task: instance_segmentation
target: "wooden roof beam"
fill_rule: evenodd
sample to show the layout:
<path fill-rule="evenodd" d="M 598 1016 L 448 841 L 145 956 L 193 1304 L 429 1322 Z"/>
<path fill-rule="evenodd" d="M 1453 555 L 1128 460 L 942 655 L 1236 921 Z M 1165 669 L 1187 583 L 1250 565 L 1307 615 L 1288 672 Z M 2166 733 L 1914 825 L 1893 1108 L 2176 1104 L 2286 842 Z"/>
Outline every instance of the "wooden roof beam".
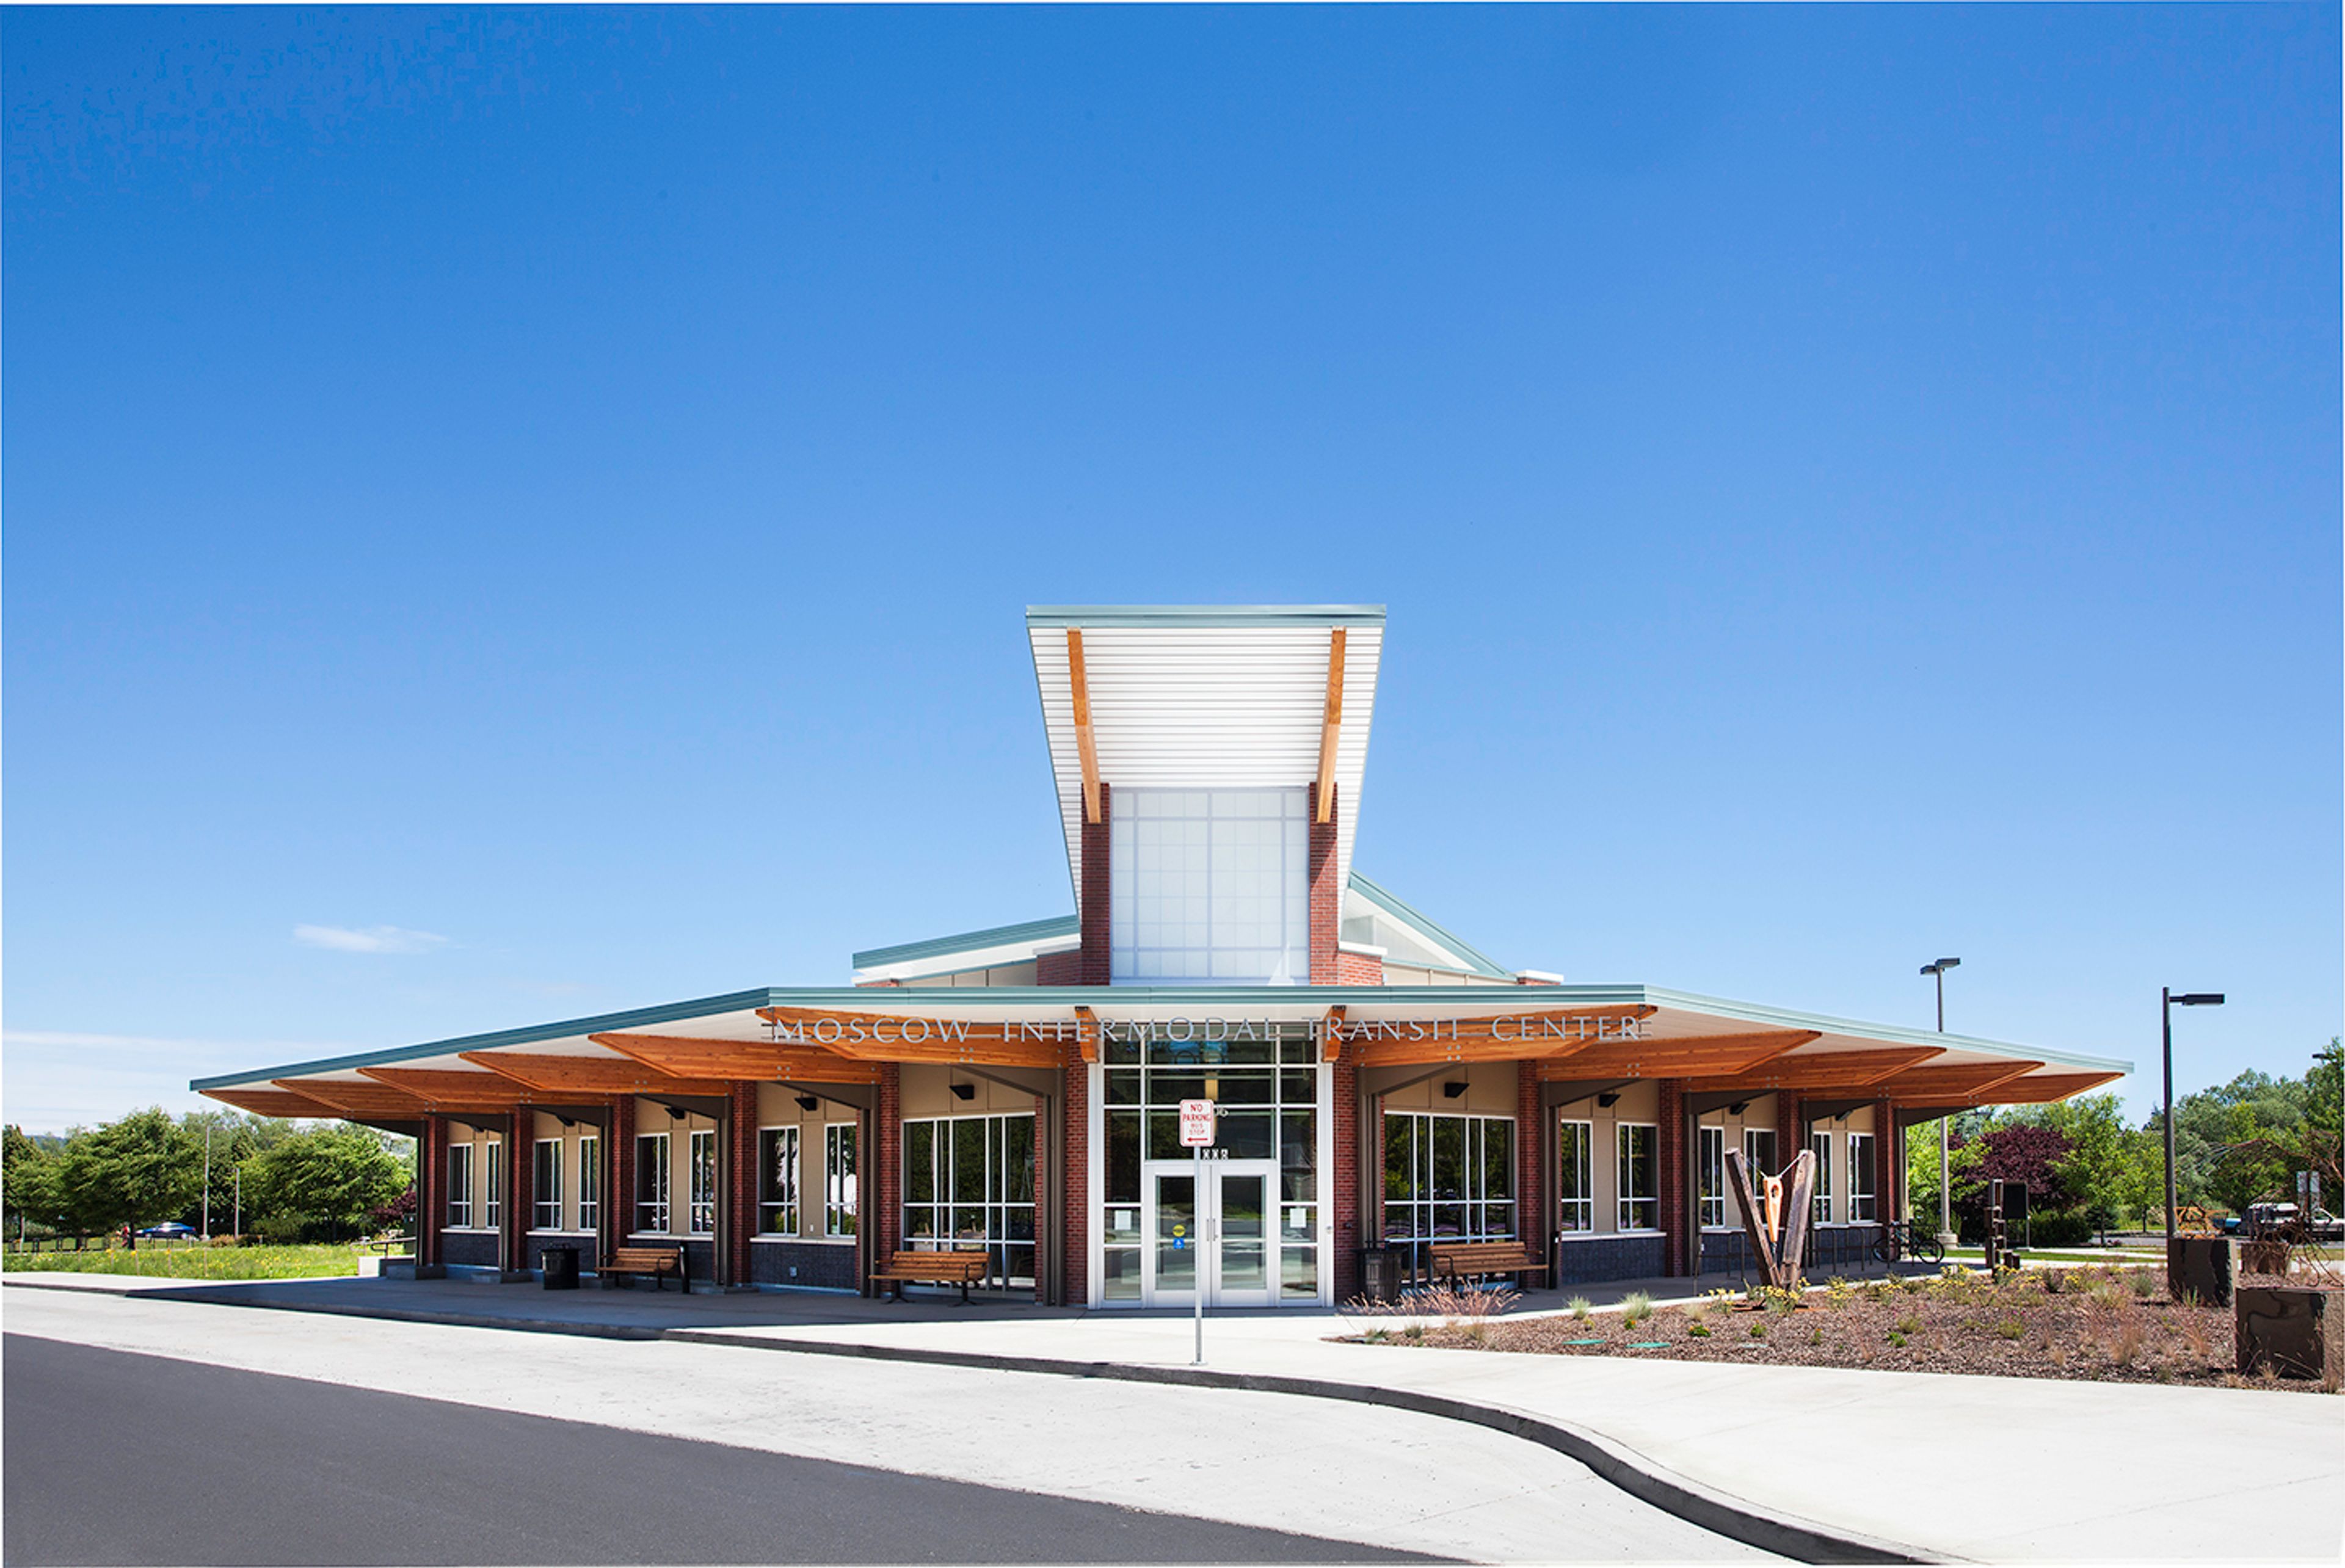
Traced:
<path fill-rule="evenodd" d="M 334 1108 L 306 1095 L 279 1087 L 257 1087 L 201 1090 L 204 1095 L 247 1113 L 274 1118 L 339 1118 L 342 1114 Z"/>
<path fill-rule="evenodd" d="M 2122 1072 L 2075 1072 L 2022 1076 L 1995 1087 L 1979 1102 L 2000 1105 L 2046 1104 L 2066 1099 L 2123 1077 Z"/>
<path fill-rule="evenodd" d="M 1859 1098 L 1946 1104 L 1975 1104 L 1990 1102 L 1988 1091 L 2045 1066 L 2040 1060 L 2024 1060 L 1916 1067 L 1905 1069 L 1866 1086 L 1852 1086 Z"/>
<path fill-rule="evenodd" d="M 630 1057 L 574 1057 L 482 1051 L 457 1053 L 462 1058 L 517 1082 L 540 1098 L 583 1095 L 594 1098 L 650 1092 L 717 1097 L 727 1092 L 727 1084 L 720 1079 L 681 1078 Z"/>
<path fill-rule="evenodd" d="M 1821 1037 L 1818 1030 L 1767 1030 L 1673 1038 L 1628 1039 L 1591 1042 L 1588 1047 L 1539 1062 L 1538 1074 L 1543 1080 L 1619 1077 L 1639 1079 L 1697 1079 L 1741 1076 Z"/>
<path fill-rule="evenodd" d="M 1098 1021 L 1092 1008 L 1078 1006 L 1074 1009 L 1077 1020 L 1079 1057 L 1083 1062 L 1094 1062 L 1100 1060 L 1101 1046 L 1101 1035 Z"/>
<path fill-rule="evenodd" d="M 361 1067 L 357 1070 L 363 1076 L 419 1097 L 438 1112 L 459 1108 L 480 1111 L 513 1109 L 521 1106 L 526 1093 L 523 1086 L 496 1073 L 482 1071 L 398 1067 Z"/>
<path fill-rule="evenodd" d="M 1868 1085 L 1944 1053 L 1944 1047 L 1912 1047 L 1832 1052 L 1811 1055 L 1785 1054 L 1740 1076 L 1700 1078 L 1686 1084 L 1687 1093 L 1748 1091 L 1754 1095 L 1812 1087 L 1843 1087 Z"/>
<path fill-rule="evenodd" d="M 346 1118 L 395 1117 L 412 1118 L 430 1114 L 432 1108 L 419 1096 L 377 1080 L 275 1079 L 276 1087 L 329 1106 L 334 1115 Z"/>
<path fill-rule="evenodd" d="M 1066 631 L 1074 729 L 1080 762 L 1086 822 L 1096 825 L 1101 819 L 1100 776 L 1081 629 L 1069 627 Z"/>
<path fill-rule="evenodd" d="M 675 1077 L 732 1081 L 777 1081 L 787 1079 L 867 1084 L 878 1082 L 879 1068 L 827 1050 L 793 1042 L 716 1039 L 629 1033 L 590 1034 L 589 1040 Z M 654 1085 L 634 1092 L 673 1096 L 685 1092 L 679 1086 Z"/>
<path fill-rule="evenodd" d="M 1322 1061 L 1334 1062 L 1339 1058 L 1343 1042 L 1343 1026 L 1348 1009 L 1343 1006 L 1333 1006 L 1328 1010 L 1322 1025 Z"/>
<path fill-rule="evenodd" d="M 1081 1017 L 1071 1021 L 1072 1035 L 1034 1033 L 1005 1024 L 774 1006 L 758 1009 L 759 1015 L 800 1035 L 804 1043 L 786 1041 L 782 1044 L 863 1062 L 938 1063 L 1057 1068 L 1065 1063 L 1067 1044 L 1080 1044 Z"/>
<path fill-rule="evenodd" d="M 1330 654 L 1315 791 L 1315 820 L 1323 825 L 1331 822 L 1334 799 L 1335 760 L 1342 721 L 1346 630 L 1339 625 L 1331 631 Z"/>

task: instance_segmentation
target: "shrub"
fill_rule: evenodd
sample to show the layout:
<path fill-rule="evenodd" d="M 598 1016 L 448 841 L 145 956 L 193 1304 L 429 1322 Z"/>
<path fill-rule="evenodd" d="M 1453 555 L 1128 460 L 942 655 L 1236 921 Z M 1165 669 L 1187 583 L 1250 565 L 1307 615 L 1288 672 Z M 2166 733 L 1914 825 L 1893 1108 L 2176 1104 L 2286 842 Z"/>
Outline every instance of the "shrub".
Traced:
<path fill-rule="evenodd" d="M 1908 1314 L 1899 1318 L 1894 1324 L 1896 1331 L 1902 1334 L 1909 1335 L 1919 1332 L 1922 1325 L 1917 1316 Z"/>
<path fill-rule="evenodd" d="M 1622 1316 L 1624 1326 L 1632 1328 L 1653 1314 L 1653 1303 L 1649 1292 L 1634 1291 L 1624 1297 Z"/>
<path fill-rule="evenodd" d="M 1587 1297 L 1575 1295 L 1567 1301 L 1567 1310 L 1572 1320 L 1584 1323 L 1589 1318 L 1592 1310 L 1592 1304 Z"/>
<path fill-rule="evenodd" d="M 1712 1330 L 1706 1323 L 1697 1320 L 1690 1324 L 1687 1330 L 1689 1337 L 1695 1338 L 1707 1338 L 1712 1336 Z"/>
<path fill-rule="evenodd" d="M 1768 1325 L 1763 1320 L 1755 1321 L 1751 1324 L 1748 1331 L 1751 1338 L 1762 1340 L 1768 1337 Z"/>
<path fill-rule="evenodd" d="M 1819 1324 L 1812 1330 L 1810 1343 L 1818 1346 L 1822 1345 L 1824 1339 L 1823 1331 Z"/>
<path fill-rule="evenodd" d="M 2127 1275 L 2127 1284 L 2136 1300 L 2147 1301 L 2157 1293 L 2157 1282 L 2151 1271 L 2146 1269 L 2133 1270 Z"/>
<path fill-rule="evenodd" d="M 2023 1338 L 2025 1332 L 2025 1325 L 2018 1316 L 2009 1316 L 1995 1323 L 1994 1332 L 2005 1340 L 2015 1341 Z"/>

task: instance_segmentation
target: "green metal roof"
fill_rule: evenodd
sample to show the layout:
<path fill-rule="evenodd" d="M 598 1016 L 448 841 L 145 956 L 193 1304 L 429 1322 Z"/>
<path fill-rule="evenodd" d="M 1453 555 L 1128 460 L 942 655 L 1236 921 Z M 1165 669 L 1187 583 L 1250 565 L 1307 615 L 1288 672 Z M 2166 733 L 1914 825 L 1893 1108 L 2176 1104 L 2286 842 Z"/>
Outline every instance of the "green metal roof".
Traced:
<path fill-rule="evenodd" d="M 1024 942 L 1041 942 L 1080 935 L 1079 916 L 1070 915 L 856 952 L 850 957 L 857 969 L 939 956 Z"/>
<path fill-rule="evenodd" d="M 1246 1005 L 1269 1000 L 1310 1002 L 1315 1006 L 1458 1005 L 1485 1007 L 1511 996 L 1534 1007 L 1656 1006 L 1770 1025 L 2043 1061 L 2046 1066 L 2118 1073 L 2131 1073 L 2131 1061 L 1781 1009 L 1644 986 L 1546 985 L 1514 994 L 1479 985 L 1439 986 L 940 986 L 888 993 L 888 998 L 917 1002 L 924 1007 L 950 1003 L 1063 1007 L 1081 1000 L 1101 1006 L 1180 1005 L 1193 1017 L 1217 1008 L 1226 1017 Z M 778 1006 L 869 1010 L 882 998 L 870 986 L 760 988 L 675 1004 L 197 1079 L 189 1087 L 199 1091 L 450 1055 L 456 1052 L 531 1044 Z"/>
<path fill-rule="evenodd" d="M 1038 605 L 1026 608 L 1029 628 L 1059 626 L 1088 629 L 1113 627 L 1182 628 L 1248 627 L 1304 627 L 1383 623 L 1387 616 L 1384 605 L 1112 605 L 1091 606 Z"/>
<path fill-rule="evenodd" d="M 1387 890 L 1355 870 L 1348 878 L 1348 887 L 1404 922 L 1418 928 L 1464 958 L 1474 971 L 1494 977 L 1511 978 L 1513 974 Z"/>

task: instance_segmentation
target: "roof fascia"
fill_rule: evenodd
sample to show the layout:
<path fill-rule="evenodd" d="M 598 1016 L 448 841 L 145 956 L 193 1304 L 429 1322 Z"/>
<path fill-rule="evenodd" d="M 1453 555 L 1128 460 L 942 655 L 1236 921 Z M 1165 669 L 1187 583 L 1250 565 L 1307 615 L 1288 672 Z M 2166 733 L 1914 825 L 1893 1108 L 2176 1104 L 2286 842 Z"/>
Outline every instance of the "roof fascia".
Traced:
<path fill-rule="evenodd" d="M 1070 915 L 856 952 L 851 955 L 851 964 L 858 969 L 956 955 L 1030 941 L 1041 942 L 1080 934 L 1079 916 Z"/>
<path fill-rule="evenodd" d="M 2135 1069 L 2133 1062 L 1976 1037 L 1805 1013 L 1650 986 L 1644 988 L 1647 999 L 1654 1005 L 1762 1024 L 1904 1044 L 1940 1047 L 1951 1050 L 1972 1051 L 1996 1057 L 2038 1059 L 2046 1065 L 2129 1074 Z"/>
<path fill-rule="evenodd" d="M 1025 611 L 1029 629 L 1075 627 L 1085 630 L 1112 628 L 1301 628 L 1383 624 L 1386 618 L 1384 605 L 1032 605 Z"/>
<path fill-rule="evenodd" d="M 1416 927 L 1450 951 L 1460 956 L 1474 971 L 1496 977 L 1512 978 L 1512 972 L 1498 966 L 1495 961 L 1355 869 L 1350 874 L 1348 887 L 1405 924 Z"/>
<path fill-rule="evenodd" d="M 191 1080 L 191 1091 L 256 1085 L 276 1077 L 300 1077 L 399 1063 L 471 1050 L 492 1049 L 604 1032 L 624 1032 L 641 1027 L 755 1009 L 766 1005 L 774 990 L 760 988 L 724 996 L 507 1030 L 406 1046 Z M 872 992 L 864 988 L 851 993 L 868 999 Z"/>

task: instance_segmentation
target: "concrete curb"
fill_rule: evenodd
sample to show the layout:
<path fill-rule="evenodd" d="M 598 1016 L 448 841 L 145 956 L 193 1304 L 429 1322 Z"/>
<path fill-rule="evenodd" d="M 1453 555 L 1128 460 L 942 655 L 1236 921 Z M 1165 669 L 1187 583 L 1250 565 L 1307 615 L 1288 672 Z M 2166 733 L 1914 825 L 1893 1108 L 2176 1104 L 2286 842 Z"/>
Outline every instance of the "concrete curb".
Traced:
<path fill-rule="evenodd" d="M 1220 1371 L 1213 1369 L 1020 1356 L 766 1337 L 708 1330 L 666 1330 L 665 1339 L 744 1348 L 1062 1376 L 1276 1393 L 1387 1407 L 1484 1427 L 1559 1452 L 1642 1502 L 1716 1533 L 1795 1561 L 1822 1563 L 1928 1563 L 1965 1562 L 1963 1558 L 1822 1523 L 1751 1502 L 1684 1475 L 1592 1429 L 1514 1408 L 1400 1389 L 1275 1374 Z"/>
<path fill-rule="evenodd" d="M 1967 1559 L 1828 1524 L 1752 1502 L 1685 1475 L 1591 1428 L 1515 1408 L 1408 1390 L 1278 1374 L 784 1338 L 710 1329 L 670 1329 L 352 1304 L 261 1300 L 205 1284 L 128 1282 L 120 1287 L 55 1284 L 9 1277 L 4 1283 L 25 1288 L 119 1296 L 153 1295 L 206 1304 L 634 1341 L 660 1340 L 766 1351 L 1102 1380 L 1286 1394 L 1391 1408 L 1483 1427 L 1561 1452 L 1630 1495 L 1695 1525 L 1779 1556 L 1814 1563 L 1958 1563 Z"/>

